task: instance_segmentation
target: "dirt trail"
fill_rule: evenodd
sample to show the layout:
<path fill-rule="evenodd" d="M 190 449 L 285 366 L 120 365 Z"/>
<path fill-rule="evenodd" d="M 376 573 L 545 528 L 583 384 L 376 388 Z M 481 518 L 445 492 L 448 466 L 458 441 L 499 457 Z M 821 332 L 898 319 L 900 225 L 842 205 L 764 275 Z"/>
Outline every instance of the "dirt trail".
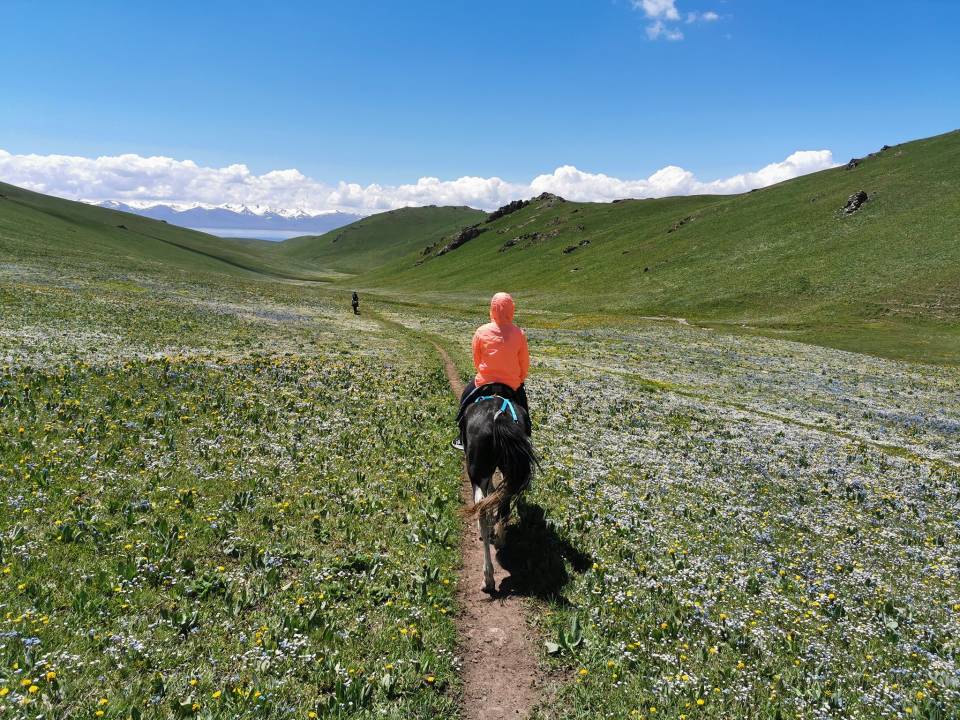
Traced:
<path fill-rule="evenodd" d="M 491 597 L 483 592 L 483 550 L 475 522 L 465 528 L 461 545 L 463 564 L 458 590 L 459 605 L 462 609 L 456 620 L 460 639 L 459 656 L 463 658 L 464 700 L 461 715 L 467 720 L 497 720 L 526 717 L 536 702 L 545 679 L 537 660 L 535 639 L 524 618 L 524 610 L 519 597 L 512 595 Z M 458 399 L 463 387 L 455 365 L 449 355 L 437 344 L 452 391 Z M 464 468 L 462 479 L 462 498 L 465 505 L 473 503 L 471 484 Z M 495 563 L 495 577 L 498 587 L 504 576 L 504 571 Z"/>

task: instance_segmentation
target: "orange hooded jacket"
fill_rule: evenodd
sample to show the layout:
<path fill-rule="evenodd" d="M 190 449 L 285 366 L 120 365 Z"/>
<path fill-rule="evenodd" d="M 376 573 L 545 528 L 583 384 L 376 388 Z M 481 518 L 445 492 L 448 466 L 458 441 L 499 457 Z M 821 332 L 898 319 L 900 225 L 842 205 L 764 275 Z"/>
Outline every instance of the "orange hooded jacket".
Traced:
<path fill-rule="evenodd" d="M 508 293 L 498 292 L 492 297 L 490 305 L 490 322 L 478 328 L 474 335 L 472 343 L 474 363 L 477 373 L 475 380 L 477 387 L 489 383 L 502 383 L 516 389 L 525 381 L 529 366 L 529 356 L 527 342 L 524 332 L 512 322 L 514 314 L 514 301 Z"/>

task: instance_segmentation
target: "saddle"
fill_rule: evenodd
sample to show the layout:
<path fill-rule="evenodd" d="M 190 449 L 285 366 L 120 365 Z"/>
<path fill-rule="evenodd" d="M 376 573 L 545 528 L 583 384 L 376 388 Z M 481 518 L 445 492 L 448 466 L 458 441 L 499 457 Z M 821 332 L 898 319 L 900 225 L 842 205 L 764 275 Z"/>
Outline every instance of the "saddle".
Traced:
<path fill-rule="evenodd" d="M 509 412 L 515 422 L 519 422 L 514 406 L 517 402 L 516 393 L 510 386 L 500 383 L 488 383 L 475 388 L 463 401 L 458 411 L 456 421 L 459 425 L 468 406 L 485 399 L 500 398 L 503 402 L 498 412 Z"/>

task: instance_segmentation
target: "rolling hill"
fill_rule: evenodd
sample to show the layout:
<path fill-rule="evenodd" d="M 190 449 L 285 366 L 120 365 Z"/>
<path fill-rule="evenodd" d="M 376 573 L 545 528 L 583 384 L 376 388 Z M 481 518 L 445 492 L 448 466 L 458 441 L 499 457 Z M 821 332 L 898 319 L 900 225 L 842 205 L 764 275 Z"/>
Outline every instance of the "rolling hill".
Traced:
<path fill-rule="evenodd" d="M 61 199 L 0 183 L 0 258 L 10 261 L 25 260 L 41 261 L 53 264 L 73 264 L 101 269 L 152 269 L 162 271 L 206 272 L 302 279 L 320 279 L 324 277 L 308 269 L 301 270 L 270 251 L 271 242 L 223 239 L 134 214 Z"/>
<path fill-rule="evenodd" d="M 68 201 L 0 184 L 0 257 L 9 260 L 28 258 L 122 268 L 139 267 L 329 281 L 392 301 L 397 299 L 478 314 L 493 291 L 508 288 L 518 299 L 522 311 L 540 313 L 539 322 L 575 325 L 630 323 L 654 315 L 737 332 L 756 332 L 886 356 L 954 363 L 960 359 L 960 134 L 956 132 L 885 148 L 853 163 L 741 195 L 680 197 L 579 204 L 546 194 L 492 215 L 466 207 L 407 208 L 374 215 L 319 236 L 304 236 L 278 243 L 222 239 L 135 215 Z M 868 198 L 854 213 L 841 211 L 850 196 L 862 190 Z"/>
<path fill-rule="evenodd" d="M 906 356 L 942 361 L 960 356 L 960 131 L 890 147 L 853 163 L 740 195 L 687 197 L 580 204 L 546 195 L 479 227 L 483 232 L 451 252 L 438 254 L 446 242 L 423 234 L 393 243 L 394 231 L 390 216 L 377 216 L 337 231 L 348 237 L 363 226 L 363 243 L 377 252 L 337 257 L 337 269 L 361 274 L 348 282 L 375 291 L 416 297 L 450 307 L 480 307 L 493 290 L 509 288 L 526 308 L 590 317 L 592 322 L 624 322 L 639 316 L 670 316 L 744 331 L 757 331 L 890 356 Z M 332 257 L 315 250 L 317 239 L 301 238 L 285 242 L 277 251 L 322 264 Z M 852 215 L 840 212 L 850 196 L 863 189 L 869 199 Z"/>
<path fill-rule="evenodd" d="M 307 267 L 331 269 L 341 272 L 363 274 L 385 266 L 394 266 L 396 259 L 414 255 L 423 247 L 466 225 L 482 222 L 487 213 L 467 207 L 430 207 L 405 208 L 374 215 L 323 235 L 294 238 L 277 244 L 273 250 L 279 256 Z"/>

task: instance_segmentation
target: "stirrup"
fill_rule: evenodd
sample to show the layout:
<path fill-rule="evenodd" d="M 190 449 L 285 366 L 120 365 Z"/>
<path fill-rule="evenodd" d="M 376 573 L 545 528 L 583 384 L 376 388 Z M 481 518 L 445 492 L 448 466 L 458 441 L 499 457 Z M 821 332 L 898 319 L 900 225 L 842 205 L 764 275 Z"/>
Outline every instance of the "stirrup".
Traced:
<path fill-rule="evenodd" d="M 461 439 L 458 435 L 451 443 L 451 446 L 455 449 L 462 451 L 465 449 Z"/>

